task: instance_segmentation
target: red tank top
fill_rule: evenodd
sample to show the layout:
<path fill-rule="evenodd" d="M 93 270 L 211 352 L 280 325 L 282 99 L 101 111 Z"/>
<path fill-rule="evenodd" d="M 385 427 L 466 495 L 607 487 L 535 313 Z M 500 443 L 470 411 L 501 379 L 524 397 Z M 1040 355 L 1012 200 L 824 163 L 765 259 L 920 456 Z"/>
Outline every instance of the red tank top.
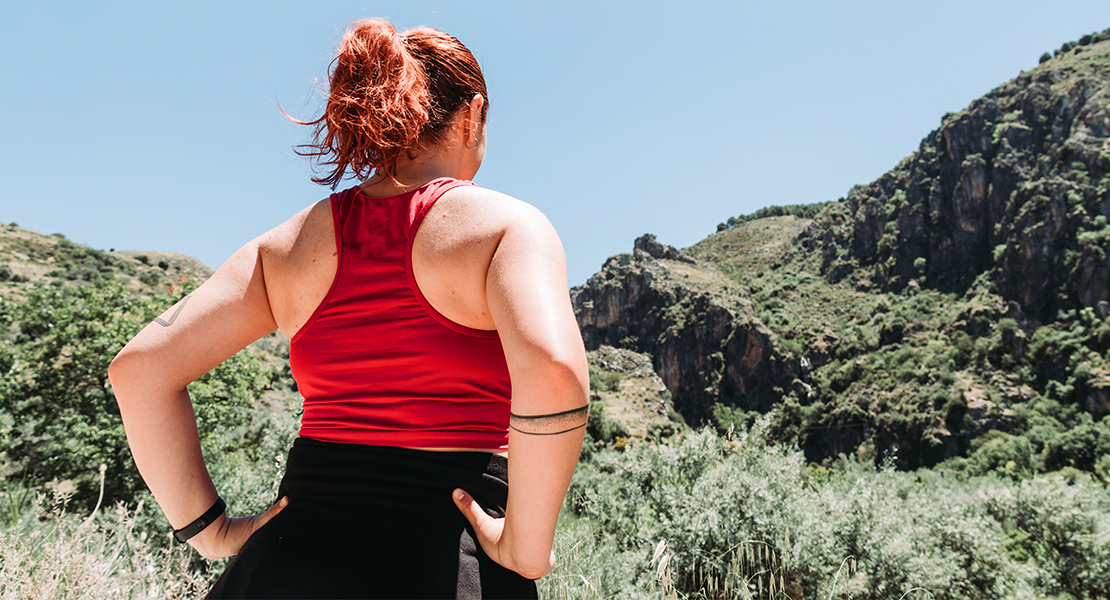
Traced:
<path fill-rule="evenodd" d="M 478 330 L 457 324 L 437 312 L 422 295 L 413 276 L 411 254 L 413 238 L 428 210 L 446 190 L 473 183 L 441 177 L 411 192 L 388 198 L 369 198 L 356 187 L 330 196 L 338 256 L 336 277 L 325 299 L 291 341 L 290 365 L 304 402 L 300 436 L 330 442 L 416 447 L 507 448 L 511 386 L 506 362 L 497 332 Z"/>

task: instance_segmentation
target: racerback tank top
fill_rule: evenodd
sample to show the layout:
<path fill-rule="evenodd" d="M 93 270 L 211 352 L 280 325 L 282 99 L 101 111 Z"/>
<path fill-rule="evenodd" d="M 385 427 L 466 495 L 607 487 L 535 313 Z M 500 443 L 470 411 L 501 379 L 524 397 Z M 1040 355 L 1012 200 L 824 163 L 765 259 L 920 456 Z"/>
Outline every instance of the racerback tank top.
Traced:
<path fill-rule="evenodd" d="M 422 295 L 413 276 L 411 256 L 413 238 L 428 210 L 444 192 L 472 182 L 441 177 L 411 192 L 387 198 L 367 198 L 357 186 L 330 197 L 338 256 L 336 276 L 325 299 L 291 341 L 290 366 L 304 402 L 300 436 L 321 441 L 392 446 L 492 449 L 507 447 L 511 387 L 505 358 L 497 332 L 472 329 L 454 322 L 437 312 Z"/>

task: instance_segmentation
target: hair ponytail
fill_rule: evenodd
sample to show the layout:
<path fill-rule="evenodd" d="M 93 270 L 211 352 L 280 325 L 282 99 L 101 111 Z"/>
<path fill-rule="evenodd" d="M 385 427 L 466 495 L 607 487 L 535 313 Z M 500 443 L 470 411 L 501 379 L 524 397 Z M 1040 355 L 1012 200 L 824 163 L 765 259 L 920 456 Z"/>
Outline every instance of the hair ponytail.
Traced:
<path fill-rule="evenodd" d="M 488 101 L 484 78 L 474 56 L 454 37 L 430 28 L 421 27 L 401 35 L 383 19 L 363 19 L 350 24 L 330 66 L 328 99 L 324 115 L 314 121 L 296 122 L 314 127 L 314 142 L 296 147 L 298 154 L 316 159 L 319 166 L 331 169 L 328 175 L 313 177 L 314 182 L 335 188 L 348 174 L 366 180 L 374 170 L 395 179 L 397 160 L 401 153 L 415 146 L 421 138 L 432 141 L 444 133 L 453 114 L 479 92 Z"/>

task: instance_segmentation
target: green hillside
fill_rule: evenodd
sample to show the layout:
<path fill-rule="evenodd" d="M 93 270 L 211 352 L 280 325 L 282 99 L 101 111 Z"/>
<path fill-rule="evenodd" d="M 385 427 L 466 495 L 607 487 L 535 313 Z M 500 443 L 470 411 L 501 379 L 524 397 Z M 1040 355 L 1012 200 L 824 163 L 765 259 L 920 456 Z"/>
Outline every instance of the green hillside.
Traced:
<path fill-rule="evenodd" d="M 803 354 L 814 368 L 811 388 L 787 397 L 776 426 L 784 441 L 798 441 L 813 454 L 835 436 L 838 447 L 871 457 L 890 455 L 909 469 L 969 455 L 987 443 L 992 459 L 947 462 L 946 467 L 979 470 L 1006 466 L 1025 473 L 1073 467 L 1109 476 L 1110 431 L 1103 418 L 1110 411 L 1108 350 L 1110 346 L 1109 228 L 1110 204 L 1110 100 L 1110 43 L 1098 36 L 1084 38 L 956 114 L 946 115 L 940 128 L 924 139 L 919 150 L 874 183 L 855 188 L 843 200 L 825 208 L 794 241 L 777 269 L 737 274 L 751 285 L 761 318 L 790 348 Z"/>

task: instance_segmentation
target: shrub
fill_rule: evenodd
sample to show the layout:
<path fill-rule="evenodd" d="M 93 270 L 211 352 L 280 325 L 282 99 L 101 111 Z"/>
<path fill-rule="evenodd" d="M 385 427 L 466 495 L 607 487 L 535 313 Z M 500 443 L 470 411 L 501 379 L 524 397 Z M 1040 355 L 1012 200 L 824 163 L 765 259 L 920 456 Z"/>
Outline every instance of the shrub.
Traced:
<path fill-rule="evenodd" d="M 750 214 L 730 217 L 726 227 L 730 227 L 758 219 L 781 216 L 794 216 L 805 219 L 814 219 L 824 208 L 837 203 L 833 201 L 828 201 L 811 204 L 783 205 L 784 206 L 774 205 L 762 208 Z M 718 231 L 722 230 L 718 225 Z"/>
<path fill-rule="evenodd" d="M 130 499 L 143 487 L 131 459 L 117 406 L 107 379 L 108 364 L 126 342 L 178 298 L 162 293 L 151 299 L 136 298 L 119 283 L 103 281 L 83 286 L 40 286 L 31 290 L 26 301 L 0 303 L 0 320 L 17 324 L 20 342 L 10 349 L 12 366 L 0 376 L 0 412 L 14 423 L 5 435 L 7 453 L 34 483 L 71 480 L 76 486 L 74 499 L 87 508 L 98 495 L 91 469 L 103 463 L 108 469 L 105 496 L 107 502 Z M 215 431 L 215 423 L 232 428 L 250 421 L 246 408 L 270 382 L 269 368 L 250 352 L 238 354 L 190 386 L 201 433 Z"/>
<path fill-rule="evenodd" d="M 634 444 L 622 454 L 602 450 L 581 465 L 574 477 L 558 548 L 587 563 L 584 567 L 563 559 L 542 586 L 551 593 L 561 585 L 574 590 L 554 597 L 659 597 L 658 568 L 652 568 L 654 550 L 661 547 L 678 597 L 748 597 L 721 593 L 747 582 L 754 597 L 757 589 L 769 590 L 772 577 L 779 591 L 766 596 L 898 598 L 917 588 L 934 598 L 1045 597 L 1100 598 L 1110 593 L 1110 548 L 1102 542 L 1110 532 L 1110 493 L 1087 477 L 1076 477 L 1071 483 L 1060 477 L 1016 480 L 992 477 L 956 478 L 929 471 L 902 473 L 843 458 L 829 468 L 807 468 L 799 451 L 764 444 L 765 421 L 725 439 L 706 431 L 684 435 L 667 444 Z M 756 575 L 737 567 L 754 553 L 763 568 Z"/>
<path fill-rule="evenodd" d="M 619 422 L 610 420 L 605 417 L 604 403 L 596 400 L 591 403 L 587 420 L 586 434 L 593 440 L 601 444 L 607 444 L 615 442 L 618 437 L 627 438 L 629 434 Z"/>
<path fill-rule="evenodd" d="M 1053 470 L 1071 467 L 1085 471 L 1094 472 L 1096 463 L 1104 456 L 1110 455 L 1110 431 L 1106 426 L 1086 423 L 1064 432 L 1047 443 L 1045 450 L 1046 469 Z"/>
<path fill-rule="evenodd" d="M 993 439 L 988 440 L 977 450 L 972 454 L 969 460 L 969 475 L 985 475 L 993 473 L 1014 479 L 1027 479 L 1032 477 L 1035 470 L 1033 462 L 1033 450 L 1029 441 L 1023 437 L 1014 437 L 998 431 Z"/>

